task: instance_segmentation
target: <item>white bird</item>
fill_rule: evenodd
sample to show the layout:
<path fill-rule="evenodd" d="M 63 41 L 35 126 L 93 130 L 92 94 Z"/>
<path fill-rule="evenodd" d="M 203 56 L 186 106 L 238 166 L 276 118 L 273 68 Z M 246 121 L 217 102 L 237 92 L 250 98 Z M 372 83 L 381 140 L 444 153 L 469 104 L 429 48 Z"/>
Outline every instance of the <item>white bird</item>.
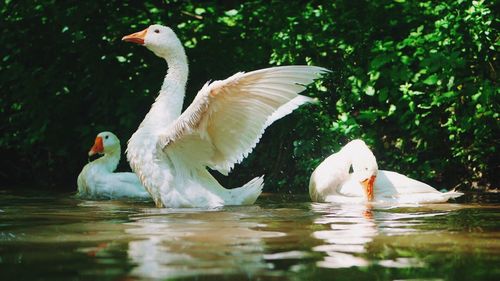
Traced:
<path fill-rule="evenodd" d="M 207 171 L 207 167 L 226 175 L 253 150 L 266 128 L 274 121 L 290 113 L 302 104 L 313 100 L 297 94 L 327 70 L 323 68 L 310 66 L 288 66 L 268 68 L 246 73 L 240 72 L 224 80 L 206 83 L 198 93 L 190 106 L 181 114 L 188 74 L 188 64 L 184 49 L 176 34 L 170 28 L 159 25 L 152 25 L 145 30 L 125 36 L 122 40 L 143 45 L 167 62 L 168 70 L 159 94 L 143 121 L 128 143 L 127 156 L 132 168 L 139 176 L 141 181 L 152 196 L 157 207 L 215 207 L 225 205 L 253 204 L 261 192 L 263 185 L 263 177 L 255 178 L 239 188 L 226 189 Z"/>
<path fill-rule="evenodd" d="M 368 147 L 363 141 L 358 139 L 350 142 L 346 145 L 338 152 L 328 157 L 315 169 L 310 178 L 309 189 L 310 196 L 313 201 L 322 202 L 377 202 L 417 204 L 422 203 L 434 203 L 445 202 L 449 199 L 461 196 L 463 193 L 452 191 L 443 193 L 424 183 L 392 171 L 378 170 L 378 166 L 374 155 Z M 351 166 L 353 173 L 349 173 Z"/>
<path fill-rule="evenodd" d="M 112 132 L 100 132 L 97 136 L 93 145 L 88 154 L 90 156 L 97 154 L 103 154 L 103 156 L 91 162 L 84 166 L 77 179 L 78 191 L 77 196 L 85 198 L 107 198 L 111 199 L 124 198 L 135 198 L 150 199 L 150 195 L 141 184 L 136 174 L 128 172 L 114 173 L 121 157 L 121 148 L 119 139 Z"/>

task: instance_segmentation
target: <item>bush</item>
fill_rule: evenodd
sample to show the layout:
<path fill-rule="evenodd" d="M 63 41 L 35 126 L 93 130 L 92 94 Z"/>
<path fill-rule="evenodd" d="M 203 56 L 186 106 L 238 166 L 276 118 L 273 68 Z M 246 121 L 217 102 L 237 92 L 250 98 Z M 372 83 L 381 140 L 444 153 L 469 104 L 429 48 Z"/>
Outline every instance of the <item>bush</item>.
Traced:
<path fill-rule="evenodd" d="M 274 1 L 270 3 L 259 1 L 220 4 L 183 1 L 146 1 L 132 4 L 121 1 L 82 2 L 74 3 L 49 0 L 35 1 L 6 1 L 1 10 L 2 37 L 0 74 L 2 131 L 0 146 L 2 154 L 0 178 L 5 185 L 36 184 L 73 191 L 77 174 L 86 161 L 86 152 L 97 132 L 107 129 L 116 132 L 124 144 L 143 118 L 159 88 L 167 66 L 146 50 L 120 42 L 122 36 L 159 22 L 172 26 L 186 46 L 191 68 L 186 105 L 190 102 L 201 85 L 210 79 L 222 79 L 238 71 L 247 71 L 272 65 L 301 64 L 319 65 L 332 69 L 332 73 L 306 93 L 319 99 L 319 104 L 305 107 L 269 128 L 255 152 L 223 182 L 230 186 L 238 185 L 259 174 L 267 174 L 266 190 L 305 192 L 310 172 L 327 156 L 353 138 L 362 138 L 372 146 L 382 168 L 399 171 L 442 188 L 481 186 L 491 186 L 494 169 L 500 165 L 495 155 L 498 142 L 498 92 L 496 75 L 498 34 L 492 23 L 495 19 L 490 2 L 453 0 L 443 3 L 432 1 L 316 1 L 308 3 Z"/>

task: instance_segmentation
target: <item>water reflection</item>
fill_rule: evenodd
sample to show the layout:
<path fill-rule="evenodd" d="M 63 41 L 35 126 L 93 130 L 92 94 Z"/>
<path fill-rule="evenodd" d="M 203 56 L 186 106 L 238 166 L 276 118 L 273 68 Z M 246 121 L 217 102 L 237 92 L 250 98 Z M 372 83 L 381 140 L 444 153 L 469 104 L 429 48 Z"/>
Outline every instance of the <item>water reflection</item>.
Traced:
<path fill-rule="evenodd" d="M 306 197 L 269 196 L 255 206 L 222 208 L 218 210 L 183 209 L 179 210 L 150 208 L 150 203 L 115 201 L 83 201 L 65 197 L 53 198 L 0 196 L 0 280 L 34 280 L 39 278 L 54 280 L 159 280 L 183 278 L 205 280 L 393 280 L 416 279 L 475 280 L 498 280 L 500 256 L 500 205 L 481 206 L 476 204 L 441 204 L 416 206 L 352 205 L 311 204 Z"/>
<path fill-rule="evenodd" d="M 245 220 L 257 207 L 235 207 L 232 212 L 222 211 L 192 210 L 171 210 L 147 209 L 141 214 L 132 217 L 132 222 L 126 224 L 131 227 L 125 231 L 137 239 L 128 243 L 128 253 L 129 258 L 135 266 L 131 272 L 132 276 L 158 279 L 169 277 L 178 277 L 214 274 L 244 274 L 251 276 L 260 270 L 270 268 L 262 257 L 264 250 L 263 238 L 283 236 L 278 232 L 252 230 L 259 227 L 258 223 Z"/>
<path fill-rule="evenodd" d="M 311 206 L 313 210 L 323 215 L 314 221 L 315 224 L 326 224 L 330 226 L 330 230 L 324 230 L 316 231 L 312 234 L 315 238 L 323 240 L 325 244 L 314 247 L 313 250 L 326 253 L 324 260 L 316 262 L 318 266 L 330 268 L 346 268 L 354 266 L 367 266 L 370 262 L 366 259 L 358 254 L 365 253 L 365 244 L 373 240 L 373 238 L 377 233 L 377 229 L 375 224 L 371 207 L 359 204 L 345 205 L 336 205 L 320 203 L 316 203 Z"/>
<path fill-rule="evenodd" d="M 328 268 L 338 268 L 361 267 L 376 265 L 387 267 L 421 267 L 426 266 L 424 262 L 415 258 L 397 257 L 390 259 L 377 259 L 370 255 L 372 245 L 380 246 L 378 240 L 382 237 L 397 235 L 401 233 L 410 234 L 417 231 L 421 234 L 423 230 L 417 228 L 424 223 L 421 218 L 434 217 L 447 214 L 444 212 L 435 211 L 429 213 L 416 211 L 412 213 L 398 213 L 396 208 L 392 207 L 380 208 L 375 209 L 373 205 L 351 204 L 340 204 L 336 205 L 315 203 L 311 205 L 312 210 L 322 215 L 314 221 L 315 224 L 328 225 L 330 229 L 316 231 L 311 235 L 315 238 L 322 240 L 324 244 L 314 247 L 312 250 L 325 253 L 323 260 L 317 262 L 317 266 Z M 391 242 L 389 237 L 385 242 Z"/>

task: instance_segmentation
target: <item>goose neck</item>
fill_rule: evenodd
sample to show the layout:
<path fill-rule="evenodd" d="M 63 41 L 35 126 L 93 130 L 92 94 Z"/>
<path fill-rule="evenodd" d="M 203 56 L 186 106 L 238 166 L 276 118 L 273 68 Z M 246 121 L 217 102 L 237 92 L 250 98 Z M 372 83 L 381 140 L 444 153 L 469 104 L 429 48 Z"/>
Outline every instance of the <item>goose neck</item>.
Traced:
<path fill-rule="evenodd" d="M 104 167 L 104 168 L 107 172 L 111 172 L 115 171 L 118 165 L 120 159 L 120 155 L 121 153 L 120 149 L 118 149 L 111 152 L 105 154 L 100 158 L 94 161 L 97 165 Z"/>
<path fill-rule="evenodd" d="M 184 52 L 176 56 L 170 56 L 165 58 L 168 66 L 168 70 L 163 83 L 160 93 L 168 91 L 171 88 L 176 87 L 174 88 L 184 89 L 187 82 L 188 76 L 188 65 L 186 56 Z"/>
<path fill-rule="evenodd" d="M 152 120 L 150 125 L 155 126 L 160 124 L 171 123 L 181 114 L 185 95 L 185 88 L 188 77 L 188 68 L 187 59 L 183 50 L 174 56 L 172 55 L 165 57 L 168 65 L 168 70 L 161 87 L 160 92 L 153 105 L 151 110 L 146 119 L 148 120 Z M 163 122 L 157 122 L 157 120 L 163 120 Z"/>

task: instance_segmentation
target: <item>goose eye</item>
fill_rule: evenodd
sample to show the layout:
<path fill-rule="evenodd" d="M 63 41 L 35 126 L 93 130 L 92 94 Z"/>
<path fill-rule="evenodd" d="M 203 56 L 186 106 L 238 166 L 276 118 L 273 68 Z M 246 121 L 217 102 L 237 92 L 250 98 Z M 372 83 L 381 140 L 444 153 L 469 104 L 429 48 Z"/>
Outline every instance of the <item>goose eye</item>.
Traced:
<path fill-rule="evenodd" d="M 154 32 L 156 33 L 160 33 L 159 29 L 155 29 Z"/>

